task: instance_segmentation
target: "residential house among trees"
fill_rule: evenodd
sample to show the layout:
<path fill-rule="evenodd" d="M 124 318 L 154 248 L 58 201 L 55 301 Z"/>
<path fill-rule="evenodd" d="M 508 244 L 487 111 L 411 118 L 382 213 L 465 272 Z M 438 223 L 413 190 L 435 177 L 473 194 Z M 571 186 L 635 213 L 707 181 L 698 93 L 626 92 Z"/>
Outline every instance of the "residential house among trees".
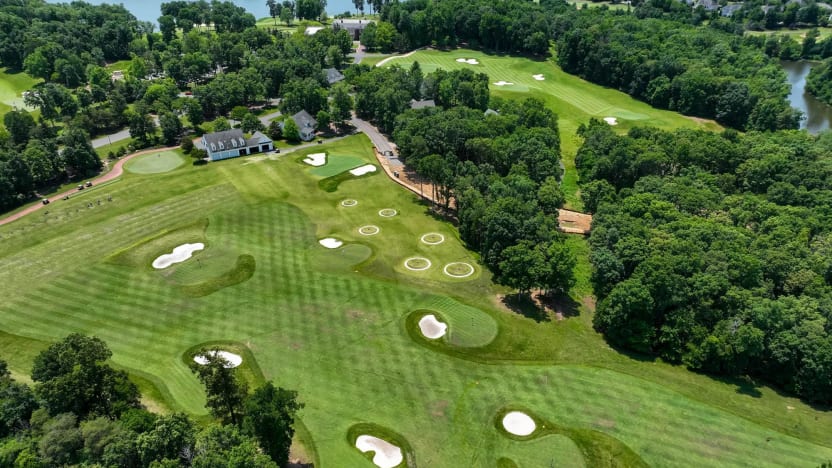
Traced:
<path fill-rule="evenodd" d="M 255 132 L 250 138 L 245 138 L 241 129 L 232 129 L 224 131 L 206 134 L 202 138 L 201 142 L 208 154 L 210 161 L 216 161 L 241 156 L 274 150 L 273 142 L 265 135 L 259 132 Z"/>
<path fill-rule="evenodd" d="M 315 137 L 317 129 L 317 120 L 304 110 L 301 111 L 291 116 L 291 118 L 296 124 L 299 130 L 299 134 L 302 141 L 310 141 Z M 281 130 L 284 126 L 284 123 L 281 123 Z"/>
<path fill-rule="evenodd" d="M 337 19 L 332 22 L 332 26 L 334 30 L 344 29 L 348 31 L 351 37 L 356 41 L 360 40 L 361 33 L 366 26 L 375 21 L 363 19 Z"/>
<path fill-rule="evenodd" d="M 328 84 L 331 85 L 337 82 L 344 80 L 345 76 L 341 72 L 334 68 L 328 68 L 323 70 L 324 71 Z"/>

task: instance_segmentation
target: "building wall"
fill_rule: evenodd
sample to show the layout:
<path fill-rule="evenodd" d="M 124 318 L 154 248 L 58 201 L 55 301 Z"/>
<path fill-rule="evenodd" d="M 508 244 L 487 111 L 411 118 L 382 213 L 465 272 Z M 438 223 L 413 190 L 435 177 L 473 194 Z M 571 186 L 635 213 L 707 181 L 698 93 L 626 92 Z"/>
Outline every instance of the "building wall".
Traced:
<path fill-rule="evenodd" d="M 235 149 L 215 152 L 214 154 L 209 152 L 209 156 L 212 161 L 215 161 L 232 158 L 240 156 L 240 147 Z M 244 154 L 248 154 L 247 149 L 243 148 L 244 150 Z"/>

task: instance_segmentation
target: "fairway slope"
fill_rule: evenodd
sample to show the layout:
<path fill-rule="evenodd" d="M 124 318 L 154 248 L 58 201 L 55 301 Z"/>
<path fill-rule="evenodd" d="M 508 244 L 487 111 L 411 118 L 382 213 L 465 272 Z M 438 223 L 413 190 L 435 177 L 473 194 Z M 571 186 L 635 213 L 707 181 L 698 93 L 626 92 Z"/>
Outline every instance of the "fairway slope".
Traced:
<path fill-rule="evenodd" d="M 375 436 L 401 449 L 405 465 L 495 467 L 499 460 L 519 466 L 639 466 L 708 466 L 718 460 L 721 466 L 814 466 L 832 458 L 830 416 L 763 388 L 759 399 L 737 392 L 735 387 L 656 362 L 643 362 L 611 351 L 590 327 L 591 316 L 583 307 L 567 320 L 539 323 L 498 307 L 494 298 L 504 292 L 462 244 L 453 226 L 430 215 L 418 198 L 379 173 L 343 179 L 332 191 L 322 190 L 312 168 L 292 158 L 261 160 L 242 158 L 150 175 L 124 174 L 123 181 L 106 189 L 114 202 L 88 209 L 82 200 L 50 205 L 49 216 L 29 216 L 0 228 L 0 284 L 9 298 L 0 305 L 0 358 L 8 359 L 16 376 L 25 374 L 39 348 L 72 332 L 92 333 L 109 343 L 115 365 L 142 378 L 146 398 L 160 407 L 207 418 L 204 391 L 189 367 L 197 353 L 218 349 L 242 356 L 241 371 L 252 389 L 268 379 L 280 387 L 297 390 L 304 405 L 299 422 L 315 450 L 316 467 L 373 467 L 374 452 L 363 453 L 354 445 L 359 435 Z M 186 242 L 205 242 L 206 249 L 170 269 L 182 269 L 180 282 L 153 270 L 151 260 Z M 375 160 L 369 140 L 361 134 L 317 147 L 314 151 L 353 156 L 370 165 Z M 537 429 L 527 438 L 511 438 L 497 426 L 502 411 L 523 411 L 534 419 Z M 418 322 L 429 313 L 448 326 L 445 335 L 431 340 L 422 335 Z M 477 273 L 462 279 L 449 277 L 442 269 L 454 263 L 470 265 Z M 402 262 L 410 257 L 426 258 L 432 267 L 420 272 L 407 271 Z M 222 277 L 222 287 L 189 291 L 185 277 L 198 279 L 201 287 Z M 345 242 L 338 249 L 325 249 L 318 240 L 329 237 Z M 358 229 L 373 224 L 379 231 L 363 236 Z M 378 212 L 393 208 L 397 215 L 383 218 Z"/>

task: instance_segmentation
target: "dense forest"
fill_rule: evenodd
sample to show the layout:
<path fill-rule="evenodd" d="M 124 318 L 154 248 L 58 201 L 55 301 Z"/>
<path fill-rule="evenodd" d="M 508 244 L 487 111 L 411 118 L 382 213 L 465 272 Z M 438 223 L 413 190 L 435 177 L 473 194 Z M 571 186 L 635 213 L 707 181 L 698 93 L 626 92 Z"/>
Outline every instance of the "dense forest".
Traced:
<path fill-rule="evenodd" d="M 806 90 L 828 105 L 832 105 L 832 57 L 811 70 L 807 78 L 806 85 Z"/>
<path fill-rule="evenodd" d="M 250 393 L 221 355 L 206 353 L 208 363 L 203 366 L 194 363 L 190 366 L 206 387 L 209 409 L 218 422 L 198 423 L 181 413 L 159 415 L 146 411 L 139 402 L 139 390 L 124 371 L 114 369 L 107 362 L 111 354 L 106 344 L 98 338 L 72 334 L 41 352 L 34 361 L 31 377 L 33 386 L 13 381 L 5 362 L 0 361 L 0 467 L 94 466 L 120 468 L 191 466 L 195 468 L 225 467 L 275 468 L 284 466 L 288 460 L 295 414 L 303 405 L 296 401 L 297 393 L 267 383 Z"/>
<path fill-rule="evenodd" d="M 789 107 L 787 100 L 788 90 L 784 73 L 777 63 L 769 58 L 758 48 L 744 43 L 740 37 L 711 28 L 690 26 L 676 21 L 653 19 L 639 19 L 631 15 L 588 13 L 562 17 L 556 26 L 557 61 L 564 70 L 596 83 L 616 88 L 659 108 L 674 110 L 684 114 L 714 119 L 726 126 L 742 130 L 769 130 L 798 128 L 800 114 Z"/>
<path fill-rule="evenodd" d="M 594 121 L 581 131 L 586 140 L 575 159 L 583 183 L 582 194 L 587 207 L 595 212 L 591 237 L 592 282 L 599 300 L 593 324 L 614 344 L 640 352 L 658 355 L 671 362 L 681 362 L 696 370 L 732 376 L 757 375 L 811 401 L 832 403 L 832 264 L 830 260 L 832 201 L 832 135 L 811 136 L 797 132 L 736 134 L 683 130 L 668 132 L 645 128 L 632 129 L 627 136 L 616 135 L 607 125 Z"/>

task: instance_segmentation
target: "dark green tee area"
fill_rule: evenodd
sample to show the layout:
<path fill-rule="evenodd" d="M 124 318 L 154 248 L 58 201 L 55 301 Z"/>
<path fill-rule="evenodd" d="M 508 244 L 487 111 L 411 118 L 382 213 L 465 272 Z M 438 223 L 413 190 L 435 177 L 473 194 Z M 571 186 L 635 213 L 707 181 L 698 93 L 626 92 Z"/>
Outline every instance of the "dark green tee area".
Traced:
<path fill-rule="evenodd" d="M 586 207 L 595 213 L 591 238 L 592 283 L 599 300 L 593 325 L 612 343 L 637 352 L 657 355 L 671 362 L 682 362 L 694 370 L 729 376 L 753 375 L 770 381 L 810 401 L 825 404 L 832 402 L 832 255 L 832 165 L 832 135 L 811 136 L 796 132 L 738 134 L 728 130 L 721 134 L 684 130 L 670 132 L 644 128 L 633 129 L 626 135 L 616 135 L 606 124 L 595 121 L 581 131 L 586 141 L 576 157 Z"/>

